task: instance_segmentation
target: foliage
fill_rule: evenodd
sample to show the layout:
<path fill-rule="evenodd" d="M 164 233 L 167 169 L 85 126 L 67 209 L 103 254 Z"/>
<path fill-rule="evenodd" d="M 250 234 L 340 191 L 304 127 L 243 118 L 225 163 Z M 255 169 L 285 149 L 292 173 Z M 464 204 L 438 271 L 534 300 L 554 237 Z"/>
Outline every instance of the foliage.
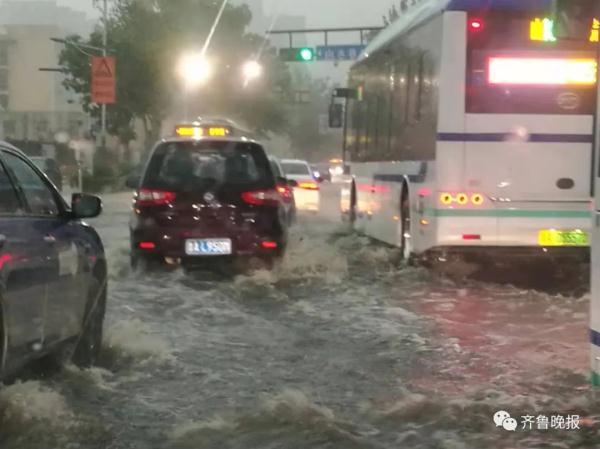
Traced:
<path fill-rule="evenodd" d="M 220 5 L 212 0 L 115 0 L 108 21 L 108 46 L 113 50 L 117 60 L 117 104 L 108 106 L 108 131 L 127 144 L 136 137 L 133 125 L 135 119 L 140 119 L 145 128 L 146 148 L 160 135 L 162 122 L 170 115 L 180 116 L 177 101 L 182 99 L 182 81 L 179 77 L 176 68 L 183 53 L 187 51 L 200 51 L 208 35 Z M 252 19 L 248 6 L 227 6 L 207 53 L 217 67 L 218 73 L 206 88 L 194 94 L 189 93 L 187 100 L 192 102 L 191 111 L 210 115 L 221 114 L 240 119 L 260 132 L 281 131 L 286 128 L 285 113 L 275 95 L 275 91 L 289 89 L 289 76 L 285 67 L 262 37 L 244 32 Z M 67 75 L 65 87 L 82 95 L 84 109 L 95 117 L 99 116 L 101 109 L 90 101 L 90 58 L 74 45 L 66 45 L 60 56 L 60 62 Z M 262 49 L 260 63 L 265 67 L 265 76 L 255 84 L 245 87 L 241 81 L 240 65 Z M 98 47 L 102 45 L 101 28 L 86 39 L 72 35 L 69 40 Z"/>

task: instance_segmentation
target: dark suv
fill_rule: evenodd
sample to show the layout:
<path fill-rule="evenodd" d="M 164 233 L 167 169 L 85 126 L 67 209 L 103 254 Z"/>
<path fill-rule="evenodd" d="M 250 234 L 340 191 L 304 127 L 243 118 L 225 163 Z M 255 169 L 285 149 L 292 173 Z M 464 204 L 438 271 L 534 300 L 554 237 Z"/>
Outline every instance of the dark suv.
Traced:
<path fill-rule="evenodd" d="M 263 147 L 256 142 L 241 138 L 213 137 L 202 138 L 198 136 L 194 139 L 177 137 L 160 141 L 154 149 L 137 188 L 130 228 L 132 266 L 162 263 L 189 266 L 201 263 L 210 265 L 217 261 L 260 260 L 270 262 L 285 251 L 288 229 L 284 199 L 277 189 L 277 181 L 272 171 Z M 131 187 L 134 180 L 128 180 Z"/>

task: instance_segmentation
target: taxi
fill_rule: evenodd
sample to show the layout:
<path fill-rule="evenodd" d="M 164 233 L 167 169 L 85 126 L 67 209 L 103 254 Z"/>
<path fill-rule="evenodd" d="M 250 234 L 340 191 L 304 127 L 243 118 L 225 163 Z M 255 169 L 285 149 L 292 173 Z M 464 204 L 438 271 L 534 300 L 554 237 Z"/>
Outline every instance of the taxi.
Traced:
<path fill-rule="evenodd" d="M 270 265 L 275 259 L 283 255 L 287 244 L 289 221 L 286 216 L 286 202 L 278 187 L 278 181 L 272 171 L 269 160 L 262 145 L 243 134 L 231 124 L 198 122 L 177 126 L 174 135 L 157 142 L 140 179 L 129 179 L 127 185 L 136 189 L 130 226 L 131 266 L 145 268 L 158 265 L 211 266 L 219 262 L 246 261 L 262 261 Z"/>

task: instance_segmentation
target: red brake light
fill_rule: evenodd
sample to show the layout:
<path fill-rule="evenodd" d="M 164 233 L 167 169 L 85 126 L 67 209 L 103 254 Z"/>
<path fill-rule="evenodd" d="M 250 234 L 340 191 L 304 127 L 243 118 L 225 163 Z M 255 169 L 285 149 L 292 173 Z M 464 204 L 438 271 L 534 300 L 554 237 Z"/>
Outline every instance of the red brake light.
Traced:
<path fill-rule="evenodd" d="M 306 182 L 299 182 L 298 185 L 299 188 L 309 190 L 319 190 L 319 186 L 316 182 L 310 181 Z"/>
<path fill-rule="evenodd" d="M 280 202 L 281 198 L 281 194 L 278 190 L 272 189 L 274 190 L 263 190 L 244 192 L 241 194 L 243 201 L 249 204 L 254 205 L 260 205 L 277 206 Z"/>
<path fill-rule="evenodd" d="M 157 190 L 147 189 L 141 189 L 138 194 L 136 200 L 136 206 L 152 206 L 165 205 L 170 203 L 174 201 L 177 195 L 173 192 Z"/>
<path fill-rule="evenodd" d="M 481 235 L 473 234 L 463 234 L 463 237 L 462 235 L 463 240 L 481 240 Z"/>
<path fill-rule="evenodd" d="M 277 242 L 273 241 L 263 241 L 261 244 L 263 248 L 268 249 L 277 249 L 278 245 Z"/>
<path fill-rule="evenodd" d="M 156 248 L 156 246 L 154 242 L 140 242 L 139 245 L 140 249 L 148 250 L 152 250 Z"/>
<path fill-rule="evenodd" d="M 469 22 L 469 27 L 471 31 L 480 31 L 482 30 L 484 26 L 484 22 L 480 19 L 471 19 Z"/>
<path fill-rule="evenodd" d="M 277 187 L 277 191 L 278 191 L 285 201 L 290 201 L 293 197 L 293 192 L 291 188 L 289 186 L 285 185 L 278 185 Z"/>

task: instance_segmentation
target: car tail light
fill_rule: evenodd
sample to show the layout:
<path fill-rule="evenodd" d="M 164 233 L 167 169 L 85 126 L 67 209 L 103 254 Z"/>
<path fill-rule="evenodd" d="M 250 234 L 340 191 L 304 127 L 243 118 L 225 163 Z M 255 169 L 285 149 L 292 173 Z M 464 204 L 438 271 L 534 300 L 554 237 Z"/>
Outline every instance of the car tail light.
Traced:
<path fill-rule="evenodd" d="M 275 206 L 279 204 L 281 199 L 281 195 L 278 190 L 272 189 L 274 190 L 263 190 L 244 192 L 241 194 L 243 200 L 247 203 L 253 205 L 264 205 Z"/>
<path fill-rule="evenodd" d="M 289 186 L 285 185 L 278 185 L 277 190 L 281 195 L 284 199 L 288 199 L 292 198 L 293 193 L 291 188 Z"/>
<path fill-rule="evenodd" d="M 298 185 L 299 188 L 309 190 L 319 190 L 319 186 L 316 182 L 310 181 L 306 181 L 308 182 L 299 182 Z"/>
<path fill-rule="evenodd" d="M 159 190 L 145 189 L 141 189 L 138 194 L 136 200 L 136 206 L 152 206 L 165 205 L 170 203 L 174 201 L 177 195 L 173 192 Z"/>
<path fill-rule="evenodd" d="M 154 242 L 140 242 L 139 244 L 139 248 L 145 250 L 152 250 L 156 248 L 156 246 Z"/>
<path fill-rule="evenodd" d="M 268 249 L 277 249 L 278 245 L 277 242 L 273 241 L 263 241 L 261 244 L 263 248 Z"/>
<path fill-rule="evenodd" d="M 481 240 L 481 235 L 475 234 L 463 234 L 462 237 L 463 240 Z"/>

